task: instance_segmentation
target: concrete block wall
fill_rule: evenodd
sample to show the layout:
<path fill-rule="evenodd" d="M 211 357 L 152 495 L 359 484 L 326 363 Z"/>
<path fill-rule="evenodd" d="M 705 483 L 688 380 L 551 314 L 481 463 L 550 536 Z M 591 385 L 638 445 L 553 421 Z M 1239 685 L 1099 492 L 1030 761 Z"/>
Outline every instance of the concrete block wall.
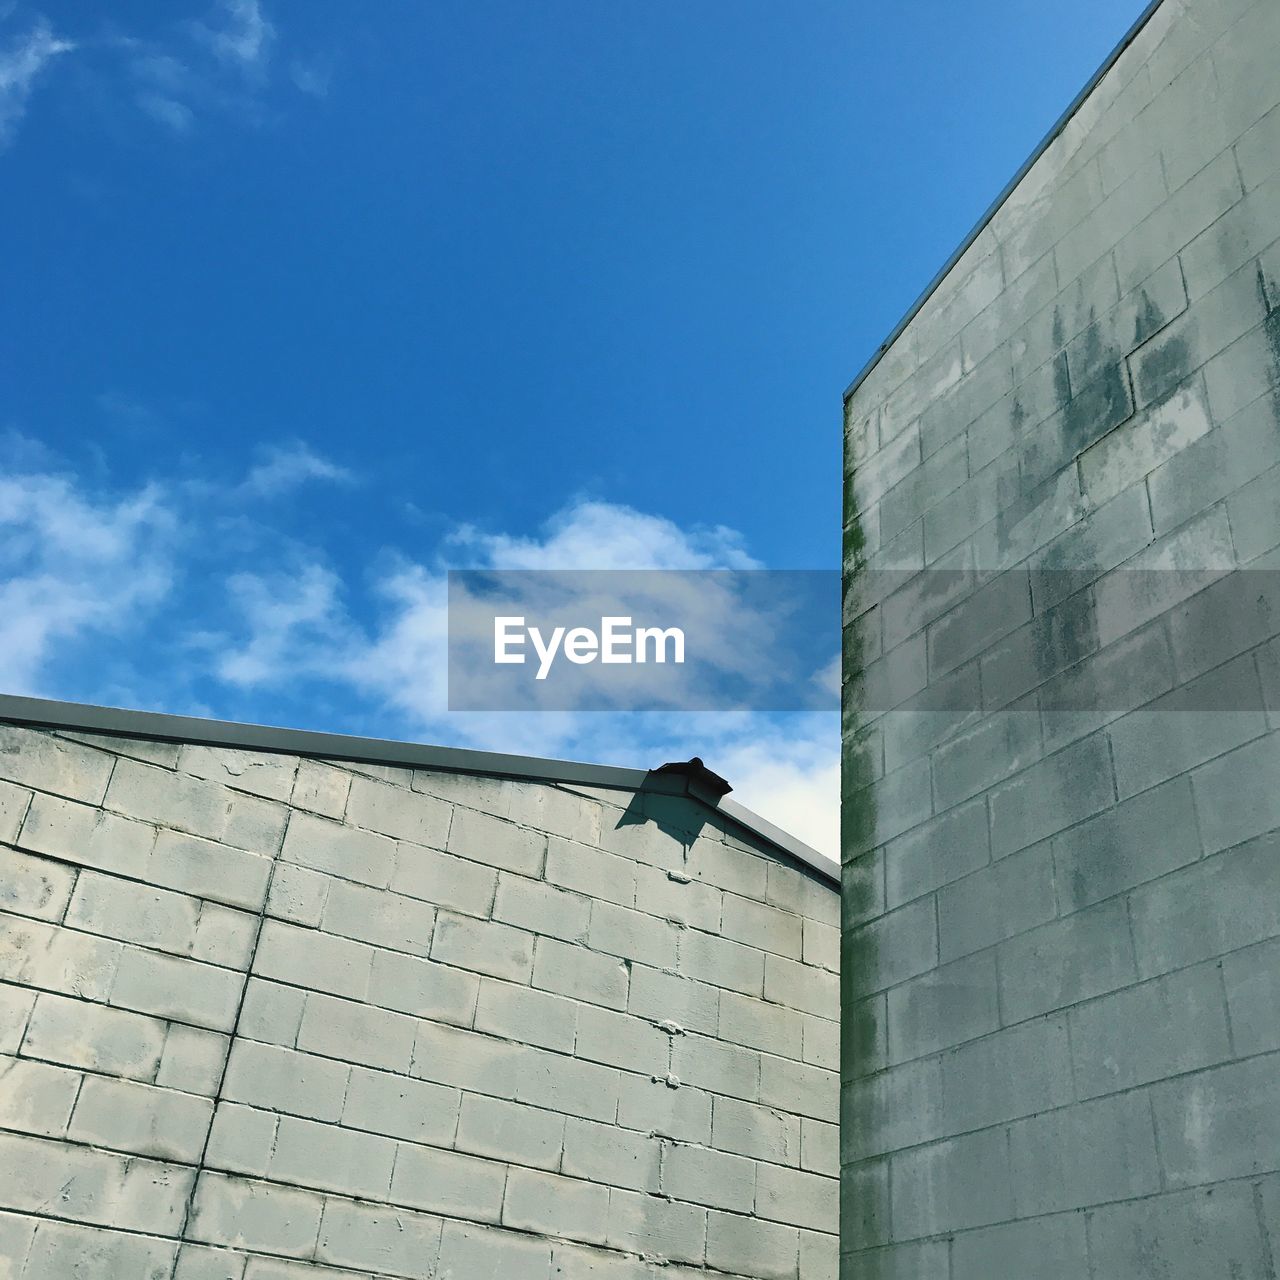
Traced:
<path fill-rule="evenodd" d="M 0 1274 L 10 1280 L 497 1280 L 835 1277 L 837 1265 L 838 896 L 833 886 L 690 799 L 310 759 L 0 724 Z"/>
<path fill-rule="evenodd" d="M 1165 0 L 846 404 L 844 831 L 843 835 L 842 1276 L 845 1280 L 1087 1280 L 1275 1280 L 1280 1236 L 1280 611 L 1248 608 L 1237 577 L 1215 587 L 1172 570 L 1280 568 L 1280 6 L 1273 0 Z M 1133 570 L 1151 570 L 1161 589 L 1128 630 L 1108 600 L 1133 589 Z"/>

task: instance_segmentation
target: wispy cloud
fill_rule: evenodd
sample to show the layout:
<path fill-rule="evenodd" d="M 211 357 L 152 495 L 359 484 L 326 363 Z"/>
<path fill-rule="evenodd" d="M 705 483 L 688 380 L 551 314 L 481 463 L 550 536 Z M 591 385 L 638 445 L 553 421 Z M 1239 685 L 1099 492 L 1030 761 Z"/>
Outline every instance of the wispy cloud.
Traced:
<path fill-rule="evenodd" d="M 0 53 L 0 150 L 12 143 L 24 115 L 37 80 L 53 60 L 75 49 L 75 43 L 56 37 L 48 23 L 41 18 L 27 34 L 12 41 Z"/>
<path fill-rule="evenodd" d="M 451 715 L 447 708 L 447 571 L 450 566 L 556 568 L 749 568 L 758 565 L 735 530 L 719 527 L 685 527 L 658 515 L 603 501 L 571 501 L 531 535 L 455 528 L 418 559 L 391 555 L 339 571 L 322 551 L 298 542 L 259 512 L 251 527 L 227 525 L 246 494 L 278 495 L 301 483 L 349 481 L 349 474 L 299 441 L 263 456 L 240 484 L 195 486 L 176 480 L 120 494 L 104 490 L 38 450 L 10 451 L 0 479 L 0 689 L 118 702 L 123 688 L 132 702 L 174 709 L 305 724 L 317 705 L 340 709 L 341 721 L 325 718 L 322 725 L 436 742 L 643 766 L 699 754 L 734 783 L 736 797 L 823 851 L 836 850 L 839 736 L 837 713 L 579 714 L 560 712 Z"/>
<path fill-rule="evenodd" d="M 701 750 L 715 759 L 717 771 L 731 780 L 737 797 L 783 829 L 834 859 L 839 859 L 840 733 L 837 716 L 813 715 L 777 722 L 757 718 L 753 724 L 714 734 Z"/>
<path fill-rule="evenodd" d="M 178 134 L 188 133 L 195 123 L 195 113 L 188 99 L 200 92 L 200 80 L 186 62 L 169 53 L 154 49 L 142 49 L 130 58 L 128 71 L 137 86 L 136 99 L 138 107 L 152 119 Z"/>
<path fill-rule="evenodd" d="M 251 468 L 240 490 L 247 495 L 261 497 L 275 497 L 291 491 L 307 483 L 316 481 L 343 484 L 354 483 L 355 477 L 352 472 L 320 456 L 303 443 L 296 441 L 286 446 L 271 448 L 265 451 L 262 461 Z"/>
<path fill-rule="evenodd" d="M 305 62 L 296 58 L 290 63 L 289 74 L 294 86 L 303 94 L 322 99 L 328 96 L 333 78 L 332 68 L 327 62 L 313 61 Z"/>
<path fill-rule="evenodd" d="M 365 705 L 385 707 L 412 733 L 427 741 L 635 765 L 700 755 L 733 780 L 738 798 L 833 857 L 838 845 L 839 744 L 838 713 L 769 716 L 755 713 L 645 714 L 506 713 L 450 715 L 447 709 L 448 566 L 548 569 L 699 569 L 760 567 L 736 531 L 722 527 L 684 529 L 668 519 L 617 504 L 579 499 L 555 514 L 537 535 L 515 536 L 463 526 L 444 539 L 431 565 L 399 560 L 376 577 L 374 617 L 359 622 L 347 609 L 348 588 L 317 562 L 287 578 L 241 574 L 230 584 L 239 620 L 216 644 L 222 677 L 262 691 L 312 687 L 347 688 Z"/>
<path fill-rule="evenodd" d="M 159 94 L 139 94 L 137 100 L 139 106 L 147 115 L 177 134 L 186 134 L 191 130 L 195 122 L 195 115 L 193 110 L 182 101 Z"/>
<path fill-rule="evenodd" d="M 204 21 L 178 20 L 150 33 L 123 30 L 111 22 L 71 39 L 58 35 L 43 17 L 22 33 L 0 41 L 0 151 L 15 138 L 37 83 L 57 56 L 78 49 L 86 54 L 85 68 L 98 106 L 111 110 L 127 100 L 131 108 L 175 136 L 186 136 L 205 116 L 221 116 L 256 125 L 271 117 L 270 109 L 281 86 L 312 98 L 324 98 L 330 89 L 331 69 L 323 57 L 286 59 L 287 69 L 273 75 L 279 35 L 260 0 L 218 0 Z M 0 28 L 10 19 L 14 7 L 0 2 Z"/>
<path fill-rule="evenodd" d="M 450 539 L 451 548 L 470 553 L 470 560 L 505 569 L 753 569 L 762 565 L 747 553 L 741 533 L 723 526 L 696 526 L 686 531 L 667 519 L 618 504 L 580 499 L 573 501 L 547 521 L 540 535 L 519 537 L 463 526 Z"/>
<path fill-rule="evenodd" d="M 269 580 L 249 573 L 234 574 L 227 583 L 232 602 L 246 622 L 251 636 L 240 648 L 221 650 L 215 660 L 215 671 L 220 680 L 249 689 L 278 678 L 282 669 L 316 651 L 333 652 L 346 644 L 348 627 L 340 601 L 341 584 L 337 576 L 323 566 L 312 564 L 293 576 L 281 575 Z"/>
<path fill-rule="evenodd" d="M 192 83 L 193 73 L 189 64 L 170 53 L 152 49 L 141 49 L 130 58 L 129 70 L 138 81 L 145 84 L 154 92 L 177 96 L 188 92 Z M 136 42 L 126 42 L 130 47 Z"/>
<path fill-rule="evenodd" d="M 126 72 L 134 88 L 135 105 L 145 114 L 177 136 L 191 133 L 199 118 L 207 113 L 230 114 L 253 122 L 260 120 L 265 96 L 270 87 L 269 66 L 277 32 L 257 0 L 223 0 L 208 21 L 181 24 L 185 43 L 175 38 L 158 41 L 124 37 L 116 43 L 129 51 Z"/>
<path fill-rule="evenodd" d="M 249 76 L 260 76 L 265 71 L 275 36 L 275 29 L 265 16 L 257 0 L 222 0 L 222 25 L 215 27 L 205 27 L 210 45 L 218 58 Z"/>
<path fill-rule="evenodd" d="M 173 481 L 118 495 L 72 473 L 55 453 L 11 428 L 0 434 L 0 688 L 8 692 L 49 692 L 45 673 L 83 640 L 136 632 L 144 645 L 156 642 L 151 628 L 167 609 L 182 607 L 173 593 L 185 569 L 207 572 L 210 564 L 246 553 L 245 543 L 215 534 L 226 527 L 226 503 L 245 496 L 275 496 L 309 480 L 348 481 L 351 475 L 298 442 L 269 451 L 238 487 Z M 337 599 L 338 580 L 317 569 L 263 586 L 248 575 L 231 573 L 227 585 L 230 607 L 246 620 L 251 638 L 242 651 L 214 661 L 214 675 L 230 684 L 250 685 L 322 636 L 329 652 L 341 638 L 320 626 L 326 598 Z M 150 412 L 134 402 L 111 395 L 103 404 L 132 418 Z M 191 637 L 190 619 L 173 619 L 176 629 Z M 146 659 L 140 659 L 138 686 L 146 686 Z"/>
<path fill-rule="evenodd" d="M 72 478 L 52 473 L 26 473 L 0 477 L 0 687 L 15 692 L 34 692 L 46 665 L 73 643 L 96 633 L 119 633 L 136 621 L 139 610 L 162 599 L 171 582 L 174 518 L 157 489 L 149 488 L 125 497 L 93 500 L 82 493 Z"/>

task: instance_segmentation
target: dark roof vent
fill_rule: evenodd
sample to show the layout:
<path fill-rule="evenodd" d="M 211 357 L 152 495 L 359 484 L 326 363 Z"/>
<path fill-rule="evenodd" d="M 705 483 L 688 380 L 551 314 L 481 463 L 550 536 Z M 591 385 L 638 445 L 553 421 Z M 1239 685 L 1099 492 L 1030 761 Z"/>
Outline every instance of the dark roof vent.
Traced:
<path fill-rule="evenodd" d="M 707 768 L 701 758 L 696 756 L 685 762 L 669 762 L 654 770 L 654 774 L 681 776 L 689 780 L 690 784 L 697 784 L 714 795 L 717 800 L 732 790 L 731 785 L 723 778 Z"/>

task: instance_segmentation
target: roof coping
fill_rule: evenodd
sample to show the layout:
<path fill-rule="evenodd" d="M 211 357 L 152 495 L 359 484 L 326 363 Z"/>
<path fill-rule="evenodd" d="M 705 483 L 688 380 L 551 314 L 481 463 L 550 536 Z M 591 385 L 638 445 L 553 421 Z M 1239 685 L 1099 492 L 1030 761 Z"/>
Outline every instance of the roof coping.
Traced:
<path fill-rule="evenodd" d="M 699 758 L 647 770 L 269 726 L 0 694 L 0 721 L 33 726 L 369 763 L 667 794 L 686 794 L 781 852 L 811 869 L 838 890 L 839 864 L 727 796 L 730 785 L 704 766 Z"/>

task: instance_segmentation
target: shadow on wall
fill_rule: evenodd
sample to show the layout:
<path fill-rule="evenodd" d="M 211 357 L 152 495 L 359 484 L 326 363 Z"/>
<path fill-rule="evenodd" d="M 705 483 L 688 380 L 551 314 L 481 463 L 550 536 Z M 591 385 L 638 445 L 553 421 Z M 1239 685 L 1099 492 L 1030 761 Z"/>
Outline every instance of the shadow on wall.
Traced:
<path fill-rule="evenodd" d="M 682 844 L 686 855 L 706 825 L 706 815 L 698 812 L 699 806 L 690 803 L 686 797 L 659 795 L 640 791 L 635 793 L 616 824 L 616 829 L 652 823 L 659 831 Z"/>
<path fill-rule="evenodd" d="M 687 857 L 690 849 L 707 823 L 707 810 L 693 800 L 712 804 L 733 790 L 729 783 L 706 766 L 699 756 L 688 761 L 667 763 L 649 773 L 644 787 L 635 793 L 617 824 L 617 828 L 640 825 L 650 821 L 661 831 L 681 844 Z M 676 787 L 674 794 L 667 788 Z"/>

